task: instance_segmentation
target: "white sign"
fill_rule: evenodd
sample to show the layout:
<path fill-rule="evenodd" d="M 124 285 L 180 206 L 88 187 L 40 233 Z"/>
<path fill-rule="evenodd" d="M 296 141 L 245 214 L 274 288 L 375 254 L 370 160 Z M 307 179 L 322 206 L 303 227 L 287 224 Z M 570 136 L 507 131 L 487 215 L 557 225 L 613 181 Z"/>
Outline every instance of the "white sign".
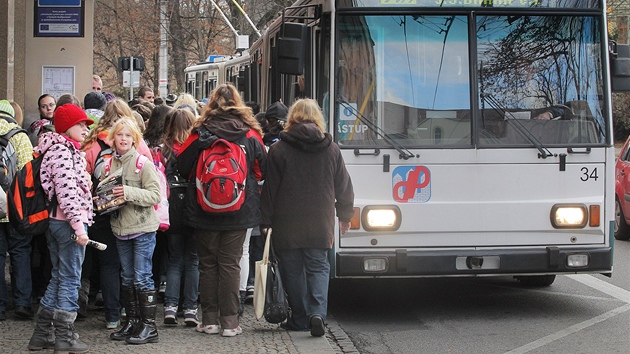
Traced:
<path fill-rule="evenodd" d="M 74 71 L 75 70 L 74 66 L 42 66 L 42 92 L 49 94 L 57 99 L 62 95 L 68 93 L 74 95 L 74 86 L 75 82 Z"/>
<path fill-rule="evenodd" d="M 131 88 L 132 87 L 139 87 L 140 85 L 140 71 L 133 71 L 133 80 Z M 130 71 L 123 71 L 123 87 L 130 87 Z"/>

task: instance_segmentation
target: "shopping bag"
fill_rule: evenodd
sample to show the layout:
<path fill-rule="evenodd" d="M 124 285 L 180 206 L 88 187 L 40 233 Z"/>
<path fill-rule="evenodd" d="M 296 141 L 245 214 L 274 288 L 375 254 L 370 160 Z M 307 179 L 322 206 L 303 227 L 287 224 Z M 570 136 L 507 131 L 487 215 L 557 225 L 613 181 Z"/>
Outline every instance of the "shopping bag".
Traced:
<path fill-rule="evenodd" d="M 267 232 L 265 244 L 261 261 L 255 261 L 255 272 L 254 295 L 253 303 L 256 320 L 262 318 L 264 314 L 266 285 L 267 279 L 267 271 L 269 263 L 269 254 L 271 231 L 270 227 Z"/>
<path fill-rule="evenodd" d="M 270 323 L 277 324 L 282 322 L 287 319 L 289 311 L 289 306 L 286 293 L 283 284 L 278 260 L 274 253 L 273 246 L 271 243 L 269 249 L 269 261 L 267 271 L 267 276 L 265 296 L 264 316 L 266 321 Z"/>

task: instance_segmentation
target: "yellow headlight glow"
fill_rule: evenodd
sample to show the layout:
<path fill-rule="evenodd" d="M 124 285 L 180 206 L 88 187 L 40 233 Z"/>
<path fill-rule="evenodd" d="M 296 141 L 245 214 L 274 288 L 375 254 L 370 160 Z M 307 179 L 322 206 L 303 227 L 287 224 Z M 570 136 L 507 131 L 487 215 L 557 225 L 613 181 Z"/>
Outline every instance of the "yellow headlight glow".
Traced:
<path fill-rule="evenodd" d="M 588 215 L 586 206 L 582 205 L 556 205 L 552 208 L 551 215 L 551 221 L 554 228 L 582 228 L 586 226 L 588 218 L 587 215 Z"/>
<path fill-rule="evenodd" d="M 387 210 L 372 210 L 368 211 L 367 216 L 367 223 L 372 227 L 392 227 L 396 222 L 396 215 L 394 211 L 385 209 Z"/>
<path fill-rule="evenodd" d="M 395 231 L 400 227 L 401 221 L 401 211 L 396 205 L 382 205 L 378 206 L 374 205 L 370 205 L 363 208 L 361 218 L 361 223 L 364 229 L 368 231 Z"/>

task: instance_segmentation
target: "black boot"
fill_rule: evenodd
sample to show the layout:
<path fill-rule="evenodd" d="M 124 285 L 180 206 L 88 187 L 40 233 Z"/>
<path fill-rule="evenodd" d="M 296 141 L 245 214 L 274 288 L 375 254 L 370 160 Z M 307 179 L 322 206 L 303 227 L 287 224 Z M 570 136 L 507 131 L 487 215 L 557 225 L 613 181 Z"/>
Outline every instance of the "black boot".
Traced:
<path fill-rule="evenodd" d="M 123 286 L 121 289 L 121 301 L 126 313 L 126 319 L 121 329 L 110 334 L 110 339 L 117 340 L 124 340 L 137 332 L 140 326 L 140 320 L 136 290 L 134 287 L 127 287 Z"/>
<path fill-rule="evenodd" d="M 81 287 L 79 290 L 79 296 L 78 300 L 79 308 L 77 311 L 77 319 L 84 319 L 88 317 L 88 313 L 87 311 L 89 299 L 89 295 L 90 283 L 89 279 L 81 279 Z"/>
<path fill-rule="evenodd" d="M 58 354 L 71 353 L 80 353 L 87 352 L 89 349 L 87 345 L 79 340 L 74 331 L 74 324 L 77 314 L 76 312 L 68 312 L 59 310 L 55 310 L 53 314 L 53 323 L 55 330 L 55 338 L 54 353 Z"/>
<path fill-rule="evenodd" d="M 126 339 L 126 342 L 130 344 L 137 344 L 156 343 L 159 339 L 155 320 L 157 305 L 156 290 L 138 290 L 139 307 L 141 320 L 141 328 L 131 336 Z"/>
<path fill-rule="evenodd" d="M 32 336 L 29 342 L 28 347 L 29 350 L 34 351 L 45 349 L 53 348 L 55 344 L 55 340 L 53 334 L 53 316 L 54 312 L 46 309 L 40 306 L 37 315 L 35 328 Z"/>

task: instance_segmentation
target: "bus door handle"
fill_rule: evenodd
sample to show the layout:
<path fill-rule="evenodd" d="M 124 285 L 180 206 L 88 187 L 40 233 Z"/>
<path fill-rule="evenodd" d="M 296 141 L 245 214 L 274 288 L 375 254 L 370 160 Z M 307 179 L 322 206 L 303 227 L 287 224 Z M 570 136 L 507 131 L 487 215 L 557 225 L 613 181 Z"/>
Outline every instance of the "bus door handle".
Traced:
<path fill-rule="evenodd" d="M 591 152 L 591 148 L 589 147 L 583 149 L 577 150 L 573 148 L 569 147 L 568 149 L 567 147 L 567 152 L 573 154 L 590 154 Z"/>
<path fill-rule="evenodd" d="M 370 150 L 372 151 L 363 151 L 360 149 L 354 149 L 354 155 L 357 156 L 363 155 L 378 156 L 380 153 L 380 149 L 377 148 L 372 150 L 371 149 L 367 149 L 365 150 Z"/>

